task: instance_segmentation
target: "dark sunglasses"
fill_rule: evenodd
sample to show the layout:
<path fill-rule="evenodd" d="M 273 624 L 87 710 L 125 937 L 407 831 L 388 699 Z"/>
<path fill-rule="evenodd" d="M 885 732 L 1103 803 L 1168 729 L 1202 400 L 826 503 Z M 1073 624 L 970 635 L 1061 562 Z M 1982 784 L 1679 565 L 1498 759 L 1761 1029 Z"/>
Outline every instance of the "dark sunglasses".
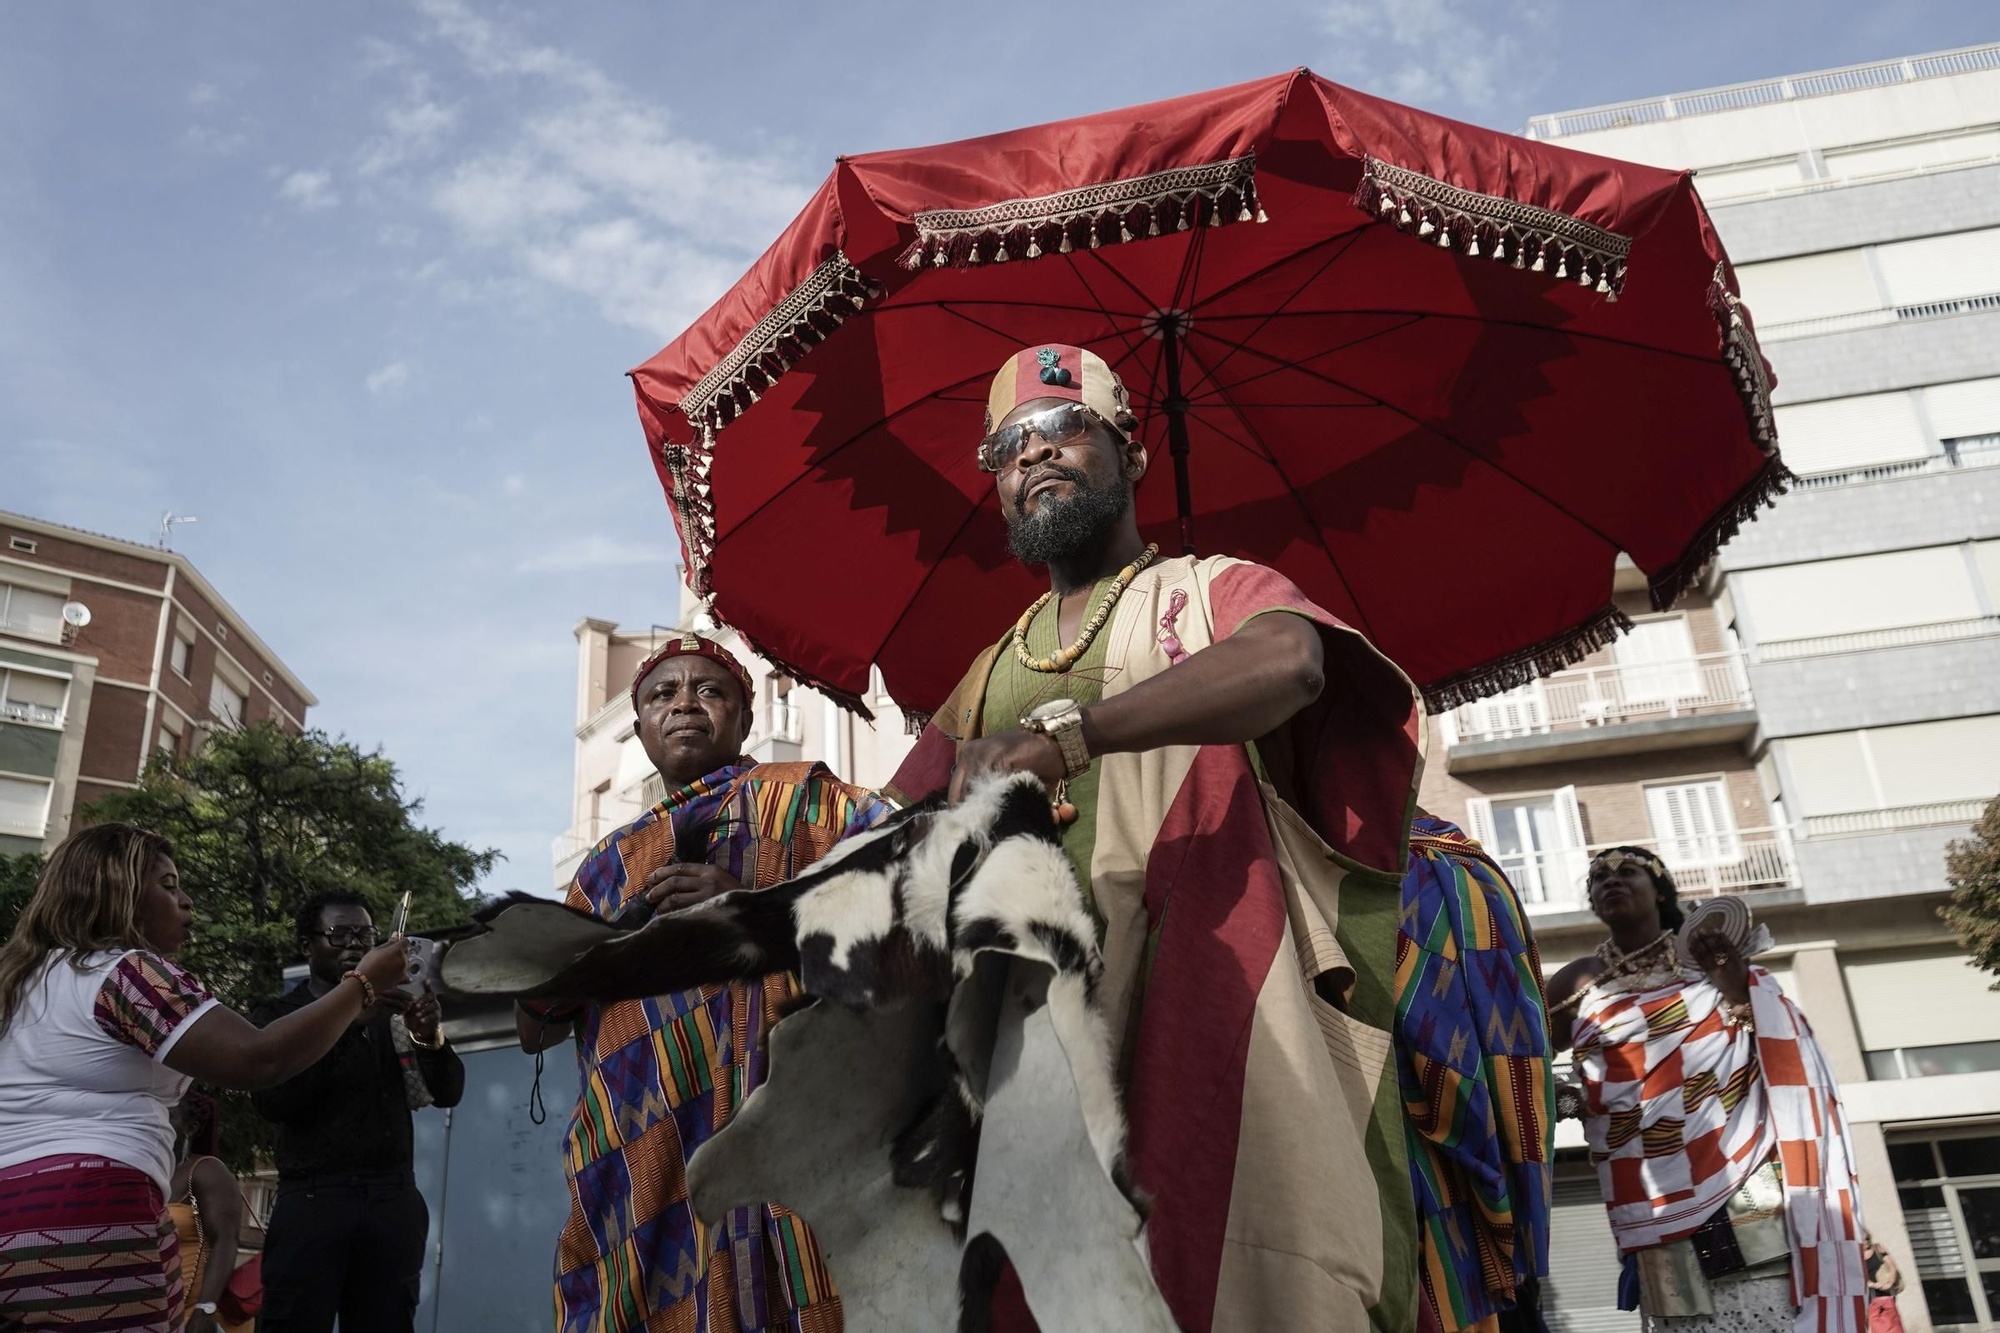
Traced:
<path fill-rule="evenodd" d="M 983 472 L 998 473 L 1014 463 L 1032 436 L 1038 436 L 1054 448 L 1060 450 L 1082 442 L 1093 424 L 1104 425 L 1119 440 L 1127 439 L 1126 434 L 1081 403 L 1064 403 L 992 432 L 979 441 L 978 464 Z"/>

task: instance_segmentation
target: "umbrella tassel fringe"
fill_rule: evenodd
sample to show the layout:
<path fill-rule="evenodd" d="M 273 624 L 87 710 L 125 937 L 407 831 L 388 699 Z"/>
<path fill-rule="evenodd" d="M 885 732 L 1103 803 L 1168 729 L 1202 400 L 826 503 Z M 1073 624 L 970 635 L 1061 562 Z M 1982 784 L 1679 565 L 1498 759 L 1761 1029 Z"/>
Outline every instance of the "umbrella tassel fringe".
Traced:
<path fill-rule="evenodd" d="M 1427 710 L 1434 715 L 1522 686 L 1572 666 L 1611 644 L 1631 628 L 1631 619 L 1614 605 L 1607 605 L 1578 625 L 1547 640 L 1471 671 L 1427 686 L 1422 691 Z"/>
<path fill-rule="evenodd" d="M 1674 563 L 1649 578 L 1649 593 L 1655 610 L 1667 610 L 1694 585 L 1722 547 L 1736 536 L 1744 523 L 1756 521 L 1764 508 L 1775 506 L 1778 496 L 1786 493 L 1794 476 L 1774 451 L 1766 459 L 1762 468 L 1716 515 Z"/>
<path fill-rule="evenodd" d="M 1445 250 L 1461 241 L 1468 257 L 1479 257 L 1484 236 L 1495 238 L 1492 254 L 1496 260 L 1505 259 L 1510 237 L 1515 268 L 1544 273 L 1552 259 L 1557 279 L 1570 280 L 1574 268 L 1577 283 L 1615 302 L 1622 289 L 1631 240 L 1567 214 L 1502 197 L 1470 191 L 1369 156 L 1352 201 L 1359 210 Z M 1524 253 L 1532 255 L 1532 263 L 1521 260 Z"/>
<path fill-rule="evenodd" d="M 912 273 L 930 267 L 961 267 L 1071 253 L 1082 244 L 1095 251 L 1105 242 L 1129 243 L 1205 225 L 1211 227 L 1269 221 L 1255 189 L 1254 157 L 1249 156 L 1076 189 L 1041 198 L 1011 200 L 977 209 L 921 212 L 916 215 L 917 238 L 899 255 L 899 265 Z"/>

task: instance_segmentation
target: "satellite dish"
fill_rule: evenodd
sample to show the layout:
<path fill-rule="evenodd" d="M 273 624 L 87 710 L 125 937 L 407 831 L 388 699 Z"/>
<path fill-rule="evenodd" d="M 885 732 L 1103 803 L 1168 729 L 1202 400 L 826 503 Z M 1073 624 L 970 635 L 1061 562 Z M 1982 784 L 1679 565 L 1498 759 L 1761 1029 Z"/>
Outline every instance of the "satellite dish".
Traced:
<path fill-rule="evenodd" d="M 92 614 L 86 605 L 78 601 L 68 601 L 63 605 L 61 614 L 63 620 L 68 626 L 78 629 L 85 627 L 91 622 Z"/>

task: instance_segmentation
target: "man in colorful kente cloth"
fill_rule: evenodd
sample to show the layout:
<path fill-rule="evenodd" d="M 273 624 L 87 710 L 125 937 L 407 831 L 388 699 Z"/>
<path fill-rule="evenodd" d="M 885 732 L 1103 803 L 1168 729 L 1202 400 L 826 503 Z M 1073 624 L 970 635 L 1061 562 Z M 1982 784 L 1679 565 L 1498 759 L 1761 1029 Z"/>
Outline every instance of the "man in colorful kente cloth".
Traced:
<path fill-rule="evenodd" d="M 686 1200 L 685 1160 L 730 1119 L 765 1075 L 768 1030 L 799 987 L 785 972 L 748 985 L 734 984 L 599 1006 L 519 1005 L 516 1019 L 523 1048 L 533 1053 L 575 1035 L 582 1088 L 564 1148 L 573 1209 L 557 1246 L 555 1301 L 559 1333 L 622 1333 L 626 1330 L 835 1333 L 842 1328 L 840 1301 L 806 1226 L 777 1204 L 739 1210 L 714 1232 L 697 1224 Z M 805 870 L 848 833 L 871 827 L 891 811 L 879 797 L 841 782 L 821 764 L 759 764 L 739 754 L 751 728 L 753 688 L 749 675 L 727 650 L 691 633 L 671 640 L 641 663 L 632 687 L 638 739 L 669 790 L 663 801 L 592 849 L 568 887 L 567 904 L 612 920 L 642 897 L 660 911 L 673 911 L 741 887 L 762 888 Z"/>
<path fill-rule="evenodd" d="M 1548 1081 L 1538 970 L 1514 893 L 1469 840 L 1438 820 L 1410 829 L 1424 733 L 1413 685 L 1392 663 L 1273 570 L 1232 558 L 1163 558 L 1140 541 L 1131 501 L 1148 464 L 1124 386 L 1095 353 L 1060 344 L 1021 351 L 994 377 L 980 452 L 1020 560 L 1049 567 L 1052 589 L 979 659 L 937 713 L 887 794 L 912 800 L 993 769 L 1035 772 L 1056 796 L 1067 849 L 1100 932 L 1106 972 L 1098 995 L 1118 1048 L 1136 1183 L 1154 1202 L 1146 1234 L 1155 1275 L 1179 1325 L 1188 1330 L 1495 1328 L 1524 1280 L 1546 1270 Z M 1016 1281 L 995 1298 L 998 1327 L 1031 1327 Z"/>

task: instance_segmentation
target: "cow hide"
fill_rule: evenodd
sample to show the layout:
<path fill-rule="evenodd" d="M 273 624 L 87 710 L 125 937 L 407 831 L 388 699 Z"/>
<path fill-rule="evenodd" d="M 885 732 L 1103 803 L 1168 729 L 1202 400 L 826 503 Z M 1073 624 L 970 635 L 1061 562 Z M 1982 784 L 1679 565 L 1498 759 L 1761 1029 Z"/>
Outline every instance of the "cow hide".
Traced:
<path fill-rule="evenodd" d="M 809 1001 L 773 1029 L 769 1078 L 690 1162 L 688 1190 L 698 1216 L 714 1224 L 731 1208 L 770 1199 L 794 1209 L 815 1229 L 855 1328 L 939 1328 L 928 1292 L 963 1289 L 963 1329 L 982 1328 L 997 1251 L 1013 1257 L 1041 1328 L 1172 1330 L 1143 1258 L 1143 1202 L 1130 1187 L 1124 1161 L 1126 1129 L 1107 1031 L 1094 1005 L 1102 961 L 1043 788 L 1031 775 L 1008 775 L 977 782 L 957 806 L 925 802 L 842 844 L 802 875 L 767 889 L 729 893 L 622 934 L 577 912 L 595 930 L 554 928 L 547 903 L 510 905 L 448 955 L 443 975 L 454 988 L 604 1003 L 797 969 Z M 994 1096 L 1011 1108 L 998 1155 L 982 1147 L 982 1120 Z M 1022 1216 L 1023 1201 L 1040 1196 L 1032 1226 Z M 982 1194 L 980 1176 L 1003 1176 Z"/>

